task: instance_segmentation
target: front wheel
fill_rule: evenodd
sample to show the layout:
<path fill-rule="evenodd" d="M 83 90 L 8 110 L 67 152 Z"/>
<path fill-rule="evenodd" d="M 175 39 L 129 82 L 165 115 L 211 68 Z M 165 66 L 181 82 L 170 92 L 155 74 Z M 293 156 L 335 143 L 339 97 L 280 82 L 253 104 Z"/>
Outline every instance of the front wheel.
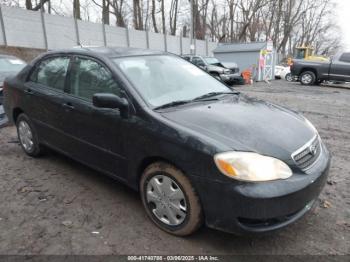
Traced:
<path fill-rule="evenodd" d="M 292 77 L 291 73 L 288 73 L 288 75 L 287 73 L 285 77 L 286 81 L 291 82 L 293 81 L 293 77 Z"/>
<path fill-rule="evenodd" d="M 143 204 L 147 214 L 152 221 L 160 228 L 165 231 L 174 235 L 180 236 L 184 236 L 192 234 L 201 226 L 203 221 L 202 210 L 199 199 L 188 178 L 178 169 L 173 166 L 163 162 L 156 162 L 158 163 L 151 164 L 143 173 L 140 183 L 140 191 Z"/>
<path fill-rule="evenodd" d="M 307 71 L 303 72 L 300 76 L 300 81 L 302 85 L 313 85 L 316 81 L 316 77 L 315 73 L 314 73 L 311 71 Z"/>
<path fill-rule="evenodd" d="M 38 140 L 37 134 L 29 118 L 23 113 L 18 116 L 18 117 L 16 121 L 17 132 L 19 141 L 22 148 L 28 156 L 36 157 L 40 155 L 42 151 Z"/>

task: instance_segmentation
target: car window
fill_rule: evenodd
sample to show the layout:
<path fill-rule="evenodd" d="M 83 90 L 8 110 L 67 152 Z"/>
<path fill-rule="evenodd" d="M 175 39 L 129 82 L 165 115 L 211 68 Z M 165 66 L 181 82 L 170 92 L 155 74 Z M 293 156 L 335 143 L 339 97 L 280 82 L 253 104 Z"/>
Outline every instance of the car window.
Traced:
<path fill-rule="evenodd" d="M 180 58 L 166 55 L 154 56 L 139 56 L 123 58 L 115 58 L 113 60 L 145 100 L 153 107 L 160 106 L 174 101 L 185 100 L 190 100 L 211 92 L 230 92 L 231 90 L 225 85 L 194 65 Z"/>
<path fill-rule="evenodd" d="M 50 58 L 43 61 L 38 65 L 32 74 L 30 78 L 31 81 L 50 87 L 56 89 L 63 91 L 64 90 L 65 80 L 70 60 L 69 57 L 53 57 L 55 58 Z"/>
<path fill-rule="evenodd" d="M 111 93 L 120 96 L 121 92 L 120 88 L 118 84 L 113 78 L 111 72 L 102 65 L 95 61 L 90 59 L 80 58 L 75 58 L 73 62 L 72 71 L 70 75 L 70 93 L 81 98 L 91 101 L 94 94 L 99 93 Z"/>
<path fill-rule="evenodd" d="M 220 64 L 220 62 L 217 58 L 213 57 L 207 57 L 203 59 L 207 62 L 207 63 L 212 65 L 219 64 Z"/>
<path fill-rule="evenodd" d="M 185 56 L 183 57 L 186 61 L 190 61 L 190 57 L 189 56 Z"/>
<path fill-rule="evenodd" d="M 345 62 L 350 63 L 350 53 L 343 53 L 340 58 L 339 60 L 343 62 Z"/>
<path fill-rule="evenodd" d="M 192 59 L 192 63 L 198 66 L 205 66 L 205 64 L 203 60 L 199 57 L 193 57 Z"/>

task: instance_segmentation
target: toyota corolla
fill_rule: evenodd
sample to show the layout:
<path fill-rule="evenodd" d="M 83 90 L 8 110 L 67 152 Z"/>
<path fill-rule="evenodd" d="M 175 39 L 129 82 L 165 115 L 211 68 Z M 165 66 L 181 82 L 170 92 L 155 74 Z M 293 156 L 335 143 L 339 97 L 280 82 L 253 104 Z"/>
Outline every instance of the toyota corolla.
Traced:
<path fill-rule="evenodd" d="M 286 108 L 249 97 L 229 88 L 213 77 L 190 63 L 172 54 L 147 50 L 116 48 L 82 48 L 64 51 L 49 52 L 35 59 L 14 78 L 7 79 L 4 85 L 5 110 L 10 120 L 16 124 L 20 143 L 25 153 L 34 157 L 40 156 L 44 147 L 49 147 L 116 179 L 139 191 L 147 215 L 160 228 L 172 234 L 182 236 L 191 234 L 204 224 L 212 228 L 239 234 L 263 233 L 280 229 L 296 221 L 309 211 L 317 199 L 325 183 L 330 165 L 330 154 L 314 126 L 303 116 Z"/>

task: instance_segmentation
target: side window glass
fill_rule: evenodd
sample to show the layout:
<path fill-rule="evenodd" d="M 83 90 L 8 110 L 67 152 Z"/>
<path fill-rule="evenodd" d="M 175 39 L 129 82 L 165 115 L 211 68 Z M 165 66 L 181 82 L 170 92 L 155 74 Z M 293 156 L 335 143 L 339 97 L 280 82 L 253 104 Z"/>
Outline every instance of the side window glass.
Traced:
<path fill-rule="evenodd" d="M 95 93 L 111 93 L 116 95 L 121 96 L 121 92 L 120 88 L 118 84 L 113 78 L 111 73 L 105 67 L 94 61 L 89 59 L 81 58 L 76 58 L 73 63 L 73 70 L 70 76 L 70 93 L 74 95 L 87 100 L 92 101 L 92 98 Z"/>
<path fill-rule="evenodd" d="M 343 62 L 345 62 L 350 63 L 350 53 L 343 53 L 340 58 L 339 60 Z"/>
<path fill-rule="evenodd" d="M 36 68 L 30 77 L 30 81 L 32 81 L 49 87 L 63 91 L 64 90 L 65 80 L 70 60 L 69 57 L 53 57 L 55 58 L 50 58 L 41 62 Z"/>
<path fill-rule="evenodd" d="M 205 66 L 205 64 L 201 58 L 197 57 L 193 57 L 192 60 L 193 64 L 197 65 L 198 66 Z"/>

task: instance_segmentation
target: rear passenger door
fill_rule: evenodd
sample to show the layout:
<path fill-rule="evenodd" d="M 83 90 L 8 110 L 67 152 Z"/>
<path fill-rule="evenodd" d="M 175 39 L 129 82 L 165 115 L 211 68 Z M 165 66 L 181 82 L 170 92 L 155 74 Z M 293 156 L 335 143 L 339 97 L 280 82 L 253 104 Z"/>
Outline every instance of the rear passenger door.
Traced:
<path fill-rule="evenodd" d="M 94 107 L 92 103 L 92 98 L 95 93 L 111 93 L 122 97 L 122 92 L 121 85 L 114 79 L 110 70 L 99 61 L 92 58 L 76 56 L 72 60 L 72 65 L 68 77 L 68 95 L 64 102 L 65 106 L 65 132 L 71 134 L 71 141 L 69 151 L 74 157 L 96 168 L 112 174 L 122 177 L 122 170 L 125 170 L 124 142 L 125 132 L 124 128 L 126 120 L 121 118 L 120 113 L 118 109 L 107 109 Z"/>
<path fill-rule="evenodd" d="M 52 56 L 44 59 L 37 63 L 34 69 L 24 87 L 25 97 L 25 112 L 32 120 L 37 130 L 41 142 L 57 147 L 58 144 L 58 149 L 64 150 L 65 141 L 67 141 L 66 136 L 63 132 L 64 112 L 62 104 L 66 95 L 64 92 L 66 77 L 70 61 L 70 56 Z"/>

